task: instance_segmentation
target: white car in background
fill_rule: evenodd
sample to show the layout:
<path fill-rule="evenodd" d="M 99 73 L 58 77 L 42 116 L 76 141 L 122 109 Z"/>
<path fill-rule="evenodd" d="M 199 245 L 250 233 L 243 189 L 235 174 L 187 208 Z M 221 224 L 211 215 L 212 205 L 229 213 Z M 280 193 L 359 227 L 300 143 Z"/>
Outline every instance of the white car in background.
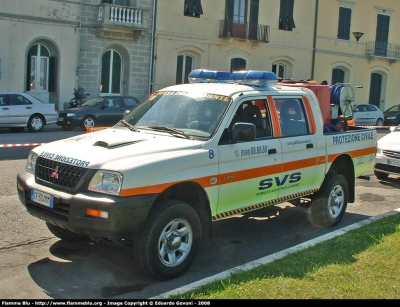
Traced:
<path fill-rule="evenodd" d="M 376 163 L 374 167 L 374 172 L 375 176 L 379 179 L 386 179 L 390 175 L 396 175 L 400 176 L 400 125 L 396 127 L 390 127 L 390 133 L 384 136 L 377 141 L 377 146 Z"/>
<path fill-rule="evenodd" d="M 353 106 L 353 119 L 355 123 L 356 126 L 383 126 L 384 122 L 384 115 L 382 111 L 376 106 L 372 104 L 358 104 Z"/>
<path fill-rule="evenodd" d="M 8 128 L 13 132 L 22 132 L 26 126 L 31 132 L 38 132 L 42 131 L 45 125 L 56 123 L 58 118 L 58 113 L 55 104 L 43 102 L 36 98 L 26 93 L 6 92 L 8 93 L 0 92 L 0 128 Z"/>

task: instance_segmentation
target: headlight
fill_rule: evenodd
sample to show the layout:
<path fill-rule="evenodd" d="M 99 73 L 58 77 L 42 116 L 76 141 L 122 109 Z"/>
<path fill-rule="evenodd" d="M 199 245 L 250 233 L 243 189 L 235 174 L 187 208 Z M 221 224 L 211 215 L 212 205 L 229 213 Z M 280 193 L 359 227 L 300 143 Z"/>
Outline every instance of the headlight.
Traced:
<path fill-rule="evenodd" d="M 77 115 L 74 113 L 67 113 L 68 114 L 65 116 L 69 117 L 73 117 Z"/>
<path fill-rule="evenodd" d="M 396 117 L 394 116 L 390 117 L 387 117 L 387 119 L 396 119 Z"/>
<path fill-rule="evenodd" d="M 119 195 L 123 180 L 123 175 L 119 173 L 115 172 L 107 171 L 98 171 L 92 178 L 88 188 L 91 191 L 108 194 L 115 195 Z"/>
<path fill-rule="evenodd" d="M 26 168 L 27 171 L 33 174 L 35 174 L 35 169 L 36 163 L 38 156 L 37 154 L 32 151 L 31 151 L 27 159 Z"/>

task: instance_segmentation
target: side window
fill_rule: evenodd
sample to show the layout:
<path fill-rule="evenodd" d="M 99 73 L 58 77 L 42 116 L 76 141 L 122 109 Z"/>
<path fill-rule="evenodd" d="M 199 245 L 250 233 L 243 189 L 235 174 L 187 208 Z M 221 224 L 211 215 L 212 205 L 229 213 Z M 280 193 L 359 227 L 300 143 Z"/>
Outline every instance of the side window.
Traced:
<path fill-rule="evenodd" d="M 296 27 L 295 26 L 293 15 L 294 9 L 294 0 L 281 0 L 280 3 L 280 8 L 279 25 L 279 29 L 282 30 L 292 31 L 292 29 Z"/>
<path fill-rule="evenodd" d="M 240 104 L 230 125 L 230 127 L 239 122 L 250 123 L 254 124 L 256 128 L 256 138 L 258 139 L 272 136 L 271 122 L 269 109 L 266 108 L 265 100 L 259 99 L 261 100 L 254 100 L 246 101 Z"/>
<path fill-rule="evenodd" d="M 193 70 L 194 60 L 194 58 L 190 55 L 178 55 L 177 60 L 176 80 L 176 84 L 184 84 L 189 83 L 188 78 L 189 73 Z"/>
<path fill-rule="evenodd" d="M 120 108 L 121 106 L 121 102 L 122 102 L 120 97 L 116 97 L 118 98 L 113 98 L 110 102 L 110 106 L 114 108 Z"/>
<path fill-rule="evenodd" d="M 282 136 L 288 136 L 305 135 L 309 133 L 308 122 L 306 119 L 304 107 L 302 99 L 291 99 L 279 100 L 275 100 L 275 103 L 279 118 L 281 128 Z"/>
<path fill-rule="evenodd" d="M 340 39 L 349 40 L 350 38 L 351 15 L 352 12 L 350 8 L 340 7 L 339 10 L 339 14 L 338 31 L 337 38 Z"/>
<path fill-rule="evenodd" d="M 124 98 L 125 105 L 131 107 L 133 107 L 137 105 L 139 103 L 136 100 L 130 97 L 125 97 L 127 98 Z"/>
<path fill-rule="evenodd" d="M 202 13 L 203 15 L 203 12 L 201 4 L 201 0 L 185 0 L 184 3 L 184 16 L 195 17 L 199 18 Z"/>
<path fill-rule="evenodd" d="M 9 95 L 10 104 L 13 105 L 27 105 L 32 103 L 27 99 L 21 95 Z"/>
<path fill-rule="evenodd" d="M 272 65 L 272 72 L 274 72 L 277 76 L 278 78 L 285 79 L 286 77 L 286 70 L 287 72 L 286 66 L 280 63 L 277 63 Z"/>
<path fill-rule="evenodd" d="M 5 95 L 0 95 L 0 105 L 3 106 L 9 105 L 8 98 L 7 100 Z"/>

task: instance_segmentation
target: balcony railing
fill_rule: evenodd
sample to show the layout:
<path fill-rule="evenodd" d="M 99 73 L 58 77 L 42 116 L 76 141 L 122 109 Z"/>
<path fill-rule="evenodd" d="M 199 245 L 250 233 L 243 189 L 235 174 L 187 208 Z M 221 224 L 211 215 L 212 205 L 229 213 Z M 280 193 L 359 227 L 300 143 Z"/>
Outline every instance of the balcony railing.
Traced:
<path fill-rule="evenodd" d="M 147 11 L 139 9 L 130 7 L 108 4 L 103 4 L 98 7 L 98 17 L 97 22 L 104 26 L 117 26 L 142 29 L 145 27 L 144 21 L 145 23 L 144 13 Z"/>
<path fill-rule="evenodd" d="M 367 41 L 366 44 L 366 55 L 372 57 L 381 57 L 390 59 L 395 61 L 400 60 L 400 45 L 398 44 L 381 42 L 377 41 Z"/>
<path fill-rule="evenodd" d="M 238 23 L 227 20 L 219 20 L 219 37 L 227 38 L 231 38 L 255 41 L 269 42 L 270 32 L 270 26 L 268 25 L 255 24 L 245 23 Z"/>

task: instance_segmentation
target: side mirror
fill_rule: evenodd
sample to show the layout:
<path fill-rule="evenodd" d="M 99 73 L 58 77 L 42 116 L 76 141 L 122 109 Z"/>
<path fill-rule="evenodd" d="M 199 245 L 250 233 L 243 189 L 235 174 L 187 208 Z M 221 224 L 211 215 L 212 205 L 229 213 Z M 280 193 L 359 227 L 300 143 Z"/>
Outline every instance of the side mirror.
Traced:
<path fill-rule="evenodd" d="M 235 123 L 232 127 L 231 135 L 233 143 L 240 142 L 245 142 L 254 140 L 256 137 L 256 128 L 254 124 L 249 123 L 245 123 L 239 122 L 240 123 Z"/>

